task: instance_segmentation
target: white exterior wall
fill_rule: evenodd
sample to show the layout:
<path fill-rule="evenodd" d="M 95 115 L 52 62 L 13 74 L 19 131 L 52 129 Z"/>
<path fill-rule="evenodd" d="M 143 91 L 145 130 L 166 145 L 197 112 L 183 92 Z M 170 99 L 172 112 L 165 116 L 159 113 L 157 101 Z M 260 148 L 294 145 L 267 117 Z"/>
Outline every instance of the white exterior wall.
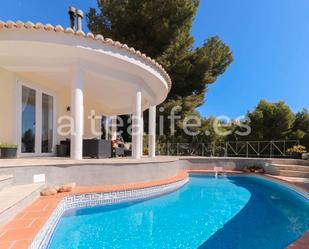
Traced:
<path fill-rule="evenodd" d="M 15 97 L 16 93 L 16 78 L 14 74 L 10 72 L 0 68 L 0 143 L 8 143 L 15 144 L 17 143 L 15 135 L 15 131 L 16 127 L 15 123 L 16 109 Z"/>
<path fill-rule="evenodd" d="M 56 103 L 55 108 L 56 128 L 55 133 L 57 130 L 57 121 L 60 117 L 67 116 L 67 117 L 71 116 L 71 112 L 66 109 L 71 106 L 70 88 L 64 88 L 61 89 L 53 87 L 56 85 L 52 82 L 48 81 L 43 82 L 34 76 L 26 77 L 29 76 L 15 74 L 4 69 L 0 68 L 0 143 L 19 144 L 17 133 L 18 129 L 17 119 L 17 80 L 28 83 L 35 88 L 46 89 L 47 92 L 52 91 L 55 96 Z M 101 129 L 100 128 L 101 122 L 99 118 L 103 111 L 101 106 L 90 99 L 86 97 L 84 101 L 84 108 L 85 112 L 84 119 L 84 132 L 83 136 L 86 138 L 99 138 Z M 93 128 L 91 124 L 91 110 L 94 110 L 97 117 L 94 123 L 94 128 L 97 133 L 93 135 Z M 56 139 L 55 144 L 58 144 L 61 140 L 71 137 L 66 135 L 62 136 L 61 134 L 56 133 Z M 68 120 L 64 121 L 60 124 L 68 124 Z M 68 131 L 68 129 L 64 129 L 64 131 Z"/>

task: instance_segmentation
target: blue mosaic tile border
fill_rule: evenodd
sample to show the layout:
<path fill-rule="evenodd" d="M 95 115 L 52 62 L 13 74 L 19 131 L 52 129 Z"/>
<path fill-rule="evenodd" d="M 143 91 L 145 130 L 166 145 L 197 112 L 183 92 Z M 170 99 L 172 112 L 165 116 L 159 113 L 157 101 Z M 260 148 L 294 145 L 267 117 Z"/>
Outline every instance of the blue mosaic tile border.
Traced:
<path fill-rule="evenodd" d="M 136 200 L 140 200 L 158 196 L 174 191 L 180 188 L 187 183 L 189 179 L 187 177 L 186 179 L 173 183 L 164 185 L 140 189 L 123 191 L 112 192 L 104 193 L 90 193 L 74 195 L 65 197 L 58 205 L 58 206 L 53 212 L 45 224 L 36 236 L 29 247 L 29 249 L 47 249 L 49 242 L 52 237 L 54 231 L 60 219 L 64 212 L 71 209 L 104 205 L 109 205 Z"/>

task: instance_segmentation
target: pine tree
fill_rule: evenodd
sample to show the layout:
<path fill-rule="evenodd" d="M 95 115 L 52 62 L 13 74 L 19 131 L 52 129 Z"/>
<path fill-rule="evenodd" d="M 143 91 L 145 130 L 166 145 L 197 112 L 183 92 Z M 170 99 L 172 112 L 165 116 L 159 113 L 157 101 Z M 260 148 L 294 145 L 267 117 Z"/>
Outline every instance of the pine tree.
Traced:
<path fill-rule="evenodd" d="M 99 33 L 105 36 L 129 45 L 145 53 L 155 59 L 162 64 L 169 74 L 173 83 L 172 88 L 166 101 L 161 105 L 165 107 L 166 116 L 168 114 L 171 107 L 176 104 L 182 107 L 181 116 L 195 112 L 195 108 L 203 104 L 205 94 L 207 91 L 207 85 L 215 82 L 218 76 L 225 72 L 233 58 L 230 48 L 217 37 L 208 38 L 201 48 L 193 48 L 194 38 L 189 34 L 200 0 L 98 0 L 98 12 L 92 7 L 87 15 L 88 27 L 93 33 Z"/>

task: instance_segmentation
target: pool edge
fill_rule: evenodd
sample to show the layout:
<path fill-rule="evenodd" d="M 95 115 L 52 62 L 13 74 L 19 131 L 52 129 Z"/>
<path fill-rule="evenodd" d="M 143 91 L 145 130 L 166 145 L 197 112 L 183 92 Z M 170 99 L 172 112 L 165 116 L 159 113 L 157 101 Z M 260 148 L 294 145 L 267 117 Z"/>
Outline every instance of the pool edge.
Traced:
<path fill-rule="evenodd" d="M 33 240 L 29 247 L 31 249 L 47 249 L 53 233 L 63 213 L 71 209 L 78 208 L 92 207 L 96 206 L 117 204 L 125 202 L 143 200 L 160 196 L 166 194 L 170 193 L 179 189 L 189 181 L 188 177 L 181 180 L 171 183 L 138 189 L 134 189 L 111 192 L 104 192 L 86 193 L 70 195 L 63 198 L 57 207 L 47 221 Z"/>
<path fill-rule="evenodd" d="M 0 248 L 9 248 L 11 249 L 16 248 L 20 249 L 33 248 L 43 248 L 38 246 L 41 244 L 36 241 L 36 247 L 33 246 L 34 242 L 48 222 L 51 221 L 53 215 L 62 202 L 67 198 L 84 195 L 85 196 L 101 194 L 106 196 L 106 194 L 117 195 L 117 193 L 132 192 L 138 193 L 141 190 L 148 190 L 152 188 L 164 189 L 165 186 L 174 185 L 179 183 L 179 188 L 185 184 L 188 180 L 188 174 L 186 170 L 181 170 L 176 176 L 169 178 L 146 182 L 115 185 L 111 185 L 91 187 L 77 187 L 71 192 L 67 193 L 63 193 L 45 197 L 41 196 L 29 206 L 16 215 L 11 221 L 4 226 L 0 228 Z M 165 192 L 159 191 L 158 196 L 175 190 L 170 190 Z M 148 196 L 149 198 L 153 196 Z"/>
<path fill-rule="evenodd" d="M 48 197 L 41 197 L 21 212 L 10 222 L 0 229 L 0 248 L 16 248 L 20 249 L 29 248 L 39 248 L 37 247 L 29 247 L 33 242 L 49 219 L 54 211 L 65 198 L 69 196 L 98 193 L 109 193 L 142 189 L 157 186 L 161 186 L 179 182 L 188 179 L 189 174 L 214 174 L 214 171 L 204 170 L 182 170 L 175 177 L 142 183 L 134 183 L 128 184 L 93 187 L 79 187 L 74 190 L 74 192 L 62 194 L 57 194 L 56 196 Z M 250 174 L 232 171 L 225 171 L 222 173 L 247 176 L 258 176 L 270 181 L 274 181 L 287 187 L 293 190 L 308 199 L 308 190 L 290 182 L 267 175 L 255 174 Z M 309 241 L 309 230 L 303 236 L 288 246 L 287 249 L 298 249 L 307 248 L 302 245 L 307 245 Z M 29 216 L 34 216 L 34 213 L 42 213 L 33 219 L 34 226 L 25 228 L 16 228 L 16 223 L 22 219 Z M 10 233 L 10 239 L 2 240 L 7 230 L 14 230 L 15 234 Z M 3 246 L 7 245 L 7 247 Z"/>

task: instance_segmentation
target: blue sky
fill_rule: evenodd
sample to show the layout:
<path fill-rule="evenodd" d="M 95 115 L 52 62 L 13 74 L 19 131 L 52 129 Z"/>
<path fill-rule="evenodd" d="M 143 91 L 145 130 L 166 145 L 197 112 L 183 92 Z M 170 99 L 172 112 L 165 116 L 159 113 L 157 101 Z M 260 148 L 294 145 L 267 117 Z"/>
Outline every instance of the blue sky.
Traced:
<path fill-rule="evenodd" d="M 220 77 L 217 82 L 210 86 L 204 105 L 199 110 L 204 115 L 226 115 L 234 118 L 245 113 L 247 109 L 252 109 L 262 98 L 272 101 L 284 100 L 296 112 L 304 107 L 309 108 L 309 0 L 201 0 L 201 5 L 194 24 L 192 32 L 196 40 L 196 46 L 202 45 L 205 37 L 217 35 L 232 48 L 234 56 L 234 61 L 225 74 Z"/>
<path fill-rule="evenodd" d="M 207 37 L 217 35 L 232 48 L 234 56 L 234 61 L 225 74 L 220 77 L 214 84 L 210 86 L 203 106 L 198 109 L 203 116 L 216 115 L 226 115 L 232 118 L 245 114 L 247 110 L 252 109 L 262 98 L 272 101 L 284 100 L 294 111 L 298 111 L 305 107 L 309 109 L 309 0 L 201 0 L 201 4 L 192 29 L 192 34 L 195 38 L 195 46 L 201 46 Z M 96 0 L 55 0 L 51 1 L 33 0 L 13 0 L 7 1 L 1 0 L 0 20 L 17 20 L 58 24 L 68 27 L 67 6 L 73 5 L 85 11 L 91 6 L 96 6 Z"/>

